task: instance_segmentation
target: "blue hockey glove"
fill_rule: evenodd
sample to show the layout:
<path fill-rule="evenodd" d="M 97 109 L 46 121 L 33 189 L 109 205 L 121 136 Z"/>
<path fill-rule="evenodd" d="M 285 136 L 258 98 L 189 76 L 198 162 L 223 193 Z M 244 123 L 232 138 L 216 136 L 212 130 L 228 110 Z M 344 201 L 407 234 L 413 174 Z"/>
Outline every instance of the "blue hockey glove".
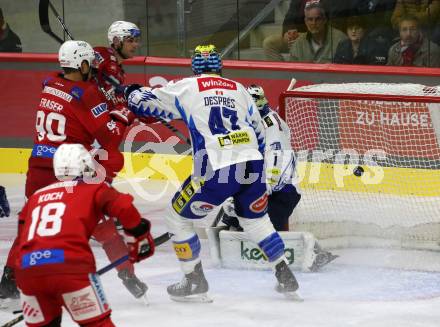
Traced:
<path fill-rule="evenodd" d="M 8 200 L 7 200 L 5 188 L 2 186 L 0 186 L 0 218 L 7 217 L 9 217 L 10 213 L 10 208 Z"/>
<path fill-rule="evenodd" d="M 129 96 L 133 91 L 141 89 L 143 86 L 139 84 L 129 84 L 131 85 L 127 85 L 124 90 L 124 95 L 125 99 L 128 99 Z"/>

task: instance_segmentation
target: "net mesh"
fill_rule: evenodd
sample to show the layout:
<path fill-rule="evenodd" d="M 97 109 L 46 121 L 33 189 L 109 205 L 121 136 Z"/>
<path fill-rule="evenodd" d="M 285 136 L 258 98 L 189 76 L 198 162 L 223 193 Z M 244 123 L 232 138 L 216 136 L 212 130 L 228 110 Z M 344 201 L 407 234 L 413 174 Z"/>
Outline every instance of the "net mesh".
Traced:
<path fill-rule="evenodd" d="M 292 146 L 297 156 L 297 182 L 303 196 L 291 220 L 292 230 L 312 232 L 318 239 L 336 242 L 340 245 L 363 245 L 380 246 L 387 245 L 401 247 L 438 249 L 440 240 L 440 153 L 439 148 L 440 126 L 440 91 L 435 87 L 413 84 L 350 83 L 346 84 L 322 84 L 303 87 L 285 93 L 281 103 L 281 111 L 291 130 Z M 310 96 L 301 92 L 314 92 Z M 400 95 L 391 99 L 388 95 Z"/>

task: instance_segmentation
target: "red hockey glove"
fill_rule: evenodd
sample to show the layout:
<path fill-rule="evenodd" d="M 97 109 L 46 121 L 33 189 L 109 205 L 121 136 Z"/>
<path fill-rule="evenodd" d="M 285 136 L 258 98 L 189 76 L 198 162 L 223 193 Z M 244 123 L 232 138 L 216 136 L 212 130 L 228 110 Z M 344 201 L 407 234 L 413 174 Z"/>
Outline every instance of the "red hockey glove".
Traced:
<path fill-rule="evenodd" d="M 114 109 L 109 112 L 109 113 L 112 118 L 121 122 L 128 126 L 132 124 L 135 118 L 135 116 L 127 107 L 123 106 L 119 106 Z"/>
<path fill-rule="evenodd" d="M 151 223 L 146 219 L 141 217 L 141 221 L 139 225 L 132 229 L 123 229 L 126 233 L 127 237 L 126 238 L 129 249 L 129 253 L 130 261 L 134 263 L 145 259 L 153 255 L 155 250 L 155 246 L 153 238 L 151 234 L 150 235 Z"/>

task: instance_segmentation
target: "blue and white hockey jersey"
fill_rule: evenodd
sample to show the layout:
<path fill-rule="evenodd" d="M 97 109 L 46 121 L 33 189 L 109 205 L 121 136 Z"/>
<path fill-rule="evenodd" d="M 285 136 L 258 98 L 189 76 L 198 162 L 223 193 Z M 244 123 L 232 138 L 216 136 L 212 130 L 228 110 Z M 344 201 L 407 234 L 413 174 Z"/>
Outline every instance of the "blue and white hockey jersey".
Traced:
<path fill-rule="evenodd" d="M 183 119 L 189 129 L 195 160 L 207 156 L 214 171 L 237 163 L 253 160 L 259 160 L 263 159 L 262 153 L 264 149 L 264 130 L 261 117 L 251 97 L 243 86 L 238 82 L 215 75 L 202 74 L 197 76 L 185 78 L 176 82 L 170 82 L 164 87 L 151 90 L 145 88 L 133 92 L 129 95 L 128 102 L 130 109 L 138 116 L 146 116 L 159 117 L 167 120 L 178 119 Z"/>
<path fill-rule="evenodd" d="M 285 185 L 292 184 L 292 180 L 295 166 L 295 160 L 294 153 L 291 147 L 290 129 L 277 113 L 266 106 L 262 118 L 265 131 L 265 136 L 266 146 L 264 156 L 265 160 L 266 180 L 269 191 L 280 191 Z"/>

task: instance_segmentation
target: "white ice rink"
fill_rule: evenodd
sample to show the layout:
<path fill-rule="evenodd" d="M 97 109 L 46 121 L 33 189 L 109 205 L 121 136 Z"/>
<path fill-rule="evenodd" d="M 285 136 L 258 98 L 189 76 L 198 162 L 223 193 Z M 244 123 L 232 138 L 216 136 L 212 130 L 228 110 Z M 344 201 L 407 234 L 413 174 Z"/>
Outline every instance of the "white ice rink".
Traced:
<path fill-rule="evenodd" d="M 155 256 L 136 265 L 137 275 L 149 285 L 148 294 L 150 305 L 146 306 L 132 297 L 126 290 L 113 270 L 102 276 L 102 282 L 113 311 L 112 318 L 116 326 L 188 327 L 203 326 L 230 327 L 234 326 L 315 327 L 321 326 L 332 327 L 362 326 L 369 327 L 429 327 L 440 326 L 440 273 L 435 272 L 413 271 L 381 268 L 363 265 L 372 257 L 392 257 L 396 260 L 416 260 L 423 256 L 430 256 L 429 260 L 440 266 L 440 257 L 439 253 L 415 252 L 402 253 L 379 250 L 331 250 L 340 257 L 317 273 L 297 273 L 301 294 L 305 301 L 301 303 L 289 301 L 274 291 L 275 279 L 271 271 L 230 270 L 214 267 L 210 259 L 206 240 L 202 240 L 202 255 L 205 272 L 210 285 L 210 295 L 215 301 L 209 304 L 189 303 L 177 303 L 170 300 L 166 292 L 166 286 L 181 279 L 182 275 L 169 242 L 157 248 Z M 165 207 L 169 202 L 176 185 L 169 185 L 165 182 L 144 182 L 140 185 L 150 201 L 136 197 L 136 204 L 144 216 L 152 220 L 154 236 L 165 232 L 163 217 Z M 24 178 L 19 175 L 0 175 L 0 185 L 5 185 L 12 208 L 12 217 L 0 219 L 0 262 L 3 266 L 14 233 L 17 213 L 23 204 Z M 102 250 L 94 245 L 98 268 L 108 264 Z M 0 310 L 0 326 L 15 317 L 12 313 Z M 66 313 L 63 317 L 63 326 L 75 326 Z M 130 186 L 123 182 L 116 186 L 125 191 L 134 191 Z M 159 195 L 157 190 L 165 190 L 164 194 Z M 210 218 L 201 224 L 208 225 Z"/>

